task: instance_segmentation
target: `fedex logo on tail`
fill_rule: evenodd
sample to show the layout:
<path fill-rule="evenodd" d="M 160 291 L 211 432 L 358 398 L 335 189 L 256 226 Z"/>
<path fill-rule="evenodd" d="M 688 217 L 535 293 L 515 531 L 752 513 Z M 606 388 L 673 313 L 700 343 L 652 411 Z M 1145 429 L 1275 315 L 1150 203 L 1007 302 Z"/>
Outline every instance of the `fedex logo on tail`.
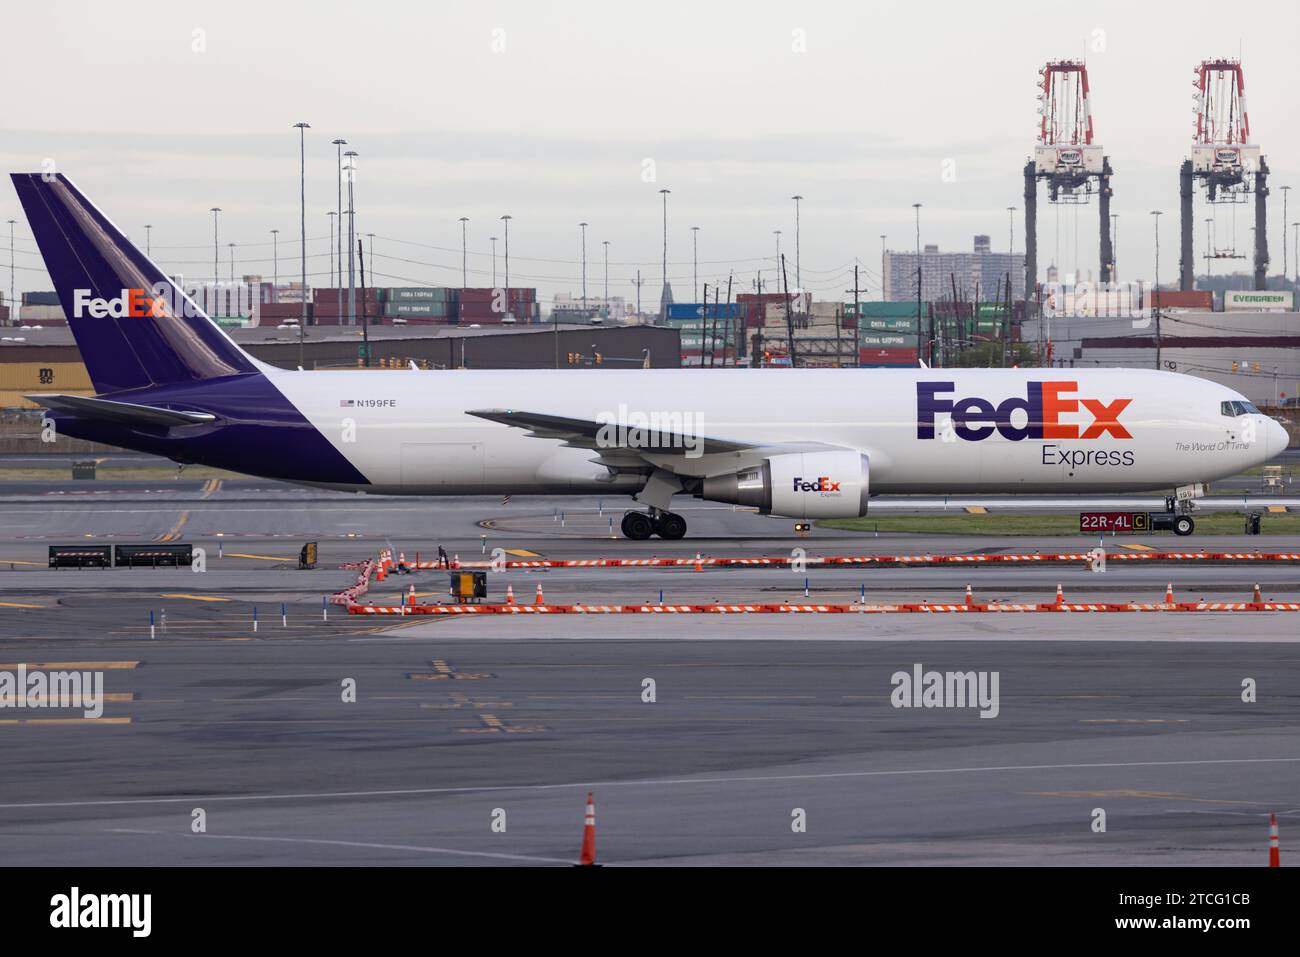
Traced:
<path fill-rule="evenodd" d="M 932 439 L 936 438 L 936 419 L 942 415 L 949 416 L 957 436 L 968 441 L 979 441 L 988 438 L 995 430 L 1004 438 L 1011 441 L 1030 439 L 1097 439 L 1107 434 L 1116 439 L 1131 439 L 1132 435 L 1118 419 L 1133 399 L 1117 398 L 1107 402 L 1094 398 L 1077 396 L 1077 381 L 1029 381 L 1025 396 L 1011 396 L 996 404 L 982 397 L 953 398 L 956 383 L 949 381 L 917 382 L 917 439 Z M 1063 421 L 1061 417 L 1081 412 L 1092 415 L 1090 424 Z M 1021 424 L 1013 424 L 1012 414 L 1019 411 L 1025 413 Z"/>
<path fill-rule="evenodd" d="M 810 480 L 806 480 L 800 476 L 794 476 L 792 492 L 808 492 L 817 493 L 840 492 L 841 488 L 841 482 L 833 482 L 828 476 L 823 476 Z"/>
<path fill-rule="evenodd" d="M 154 290 L 136 289 L 122 289 L 119 297 L 114 299 L 94 298 L 90 290 L 76 289 L 74 293 L 73 318 L 126 318 L 163 317 L 169 313 L 167 301 Z"/>

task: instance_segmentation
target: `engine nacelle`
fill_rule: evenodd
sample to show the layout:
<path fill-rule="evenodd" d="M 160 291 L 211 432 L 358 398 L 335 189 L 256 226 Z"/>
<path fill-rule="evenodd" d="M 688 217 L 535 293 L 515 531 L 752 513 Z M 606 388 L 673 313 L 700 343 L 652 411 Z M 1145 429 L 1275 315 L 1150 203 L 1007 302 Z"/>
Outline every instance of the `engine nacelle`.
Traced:
<path fill-rule="evenodd" d="M 867 514 L 869 490 L 869 457 L 855 451 L 844 450 L 783 454 L 768 458 L 761 465 L 734 473 L 704 478 L 698 495 L 705 500 L 755 507 L 762 513 L 794 518 L 843 518 L 858 517 Z"/>

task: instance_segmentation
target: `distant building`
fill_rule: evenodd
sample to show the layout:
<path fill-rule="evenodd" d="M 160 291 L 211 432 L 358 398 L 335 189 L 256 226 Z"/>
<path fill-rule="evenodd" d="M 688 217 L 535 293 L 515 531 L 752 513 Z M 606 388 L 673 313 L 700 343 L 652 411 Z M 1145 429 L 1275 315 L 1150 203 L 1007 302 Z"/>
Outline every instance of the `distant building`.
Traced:
<path fill-rule="evenodd" d="M 953 297 L 954 282 L 958 297 L 967 300 L 991 301 L 1005 296 L 1006 277 L 1010 273 L 1013 299 L 1023 299 L 1025 258 L 1022 253 L 1014 254 L 993 252 L 988 235 L 975 235 L 972 252 L 941 252 L 936 245 L 926 245 L 919 256 L 913 251 L 886 251 L 884 259 L 885 283 L 889 301 L 916 300 L 918 261 L 921 272 L 921 299 L 927 302 Z"/>
<path fill-rule="evenodd" d="M 624 323 L 629 318 L 629 311 L 625 298 L 621 296 L 602 297 L 594 296 L 584 298 L 565 292 L 557 292 L 554 296 L 552 307 L 552 319 L 562 322 L 582 322 L 597 321 L 620 324 Z"/>

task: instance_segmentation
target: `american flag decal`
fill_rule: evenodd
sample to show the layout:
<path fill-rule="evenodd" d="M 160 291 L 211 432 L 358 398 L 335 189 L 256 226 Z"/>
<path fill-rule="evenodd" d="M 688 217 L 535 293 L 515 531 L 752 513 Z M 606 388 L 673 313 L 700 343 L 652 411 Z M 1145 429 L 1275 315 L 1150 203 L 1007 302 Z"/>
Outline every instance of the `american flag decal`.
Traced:
<path fill-rule="evenodd" d="M 340 399 L 340 407 L 353 407 L 355 404 L 355 400 L 349 399 Z"/>

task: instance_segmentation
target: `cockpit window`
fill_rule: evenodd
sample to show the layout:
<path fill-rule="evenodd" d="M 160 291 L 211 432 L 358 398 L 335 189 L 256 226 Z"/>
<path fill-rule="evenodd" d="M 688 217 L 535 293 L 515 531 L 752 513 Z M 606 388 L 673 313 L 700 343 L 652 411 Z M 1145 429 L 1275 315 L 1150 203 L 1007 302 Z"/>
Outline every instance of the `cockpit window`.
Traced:
<path fill-rule="evenodd" d="M 1260 414 L 1258 409 L 1250 401 L 1237 400 L 1221 402 L 1221 415 L 1225 416 L 1234 417 L 1250 414 Z"/>

